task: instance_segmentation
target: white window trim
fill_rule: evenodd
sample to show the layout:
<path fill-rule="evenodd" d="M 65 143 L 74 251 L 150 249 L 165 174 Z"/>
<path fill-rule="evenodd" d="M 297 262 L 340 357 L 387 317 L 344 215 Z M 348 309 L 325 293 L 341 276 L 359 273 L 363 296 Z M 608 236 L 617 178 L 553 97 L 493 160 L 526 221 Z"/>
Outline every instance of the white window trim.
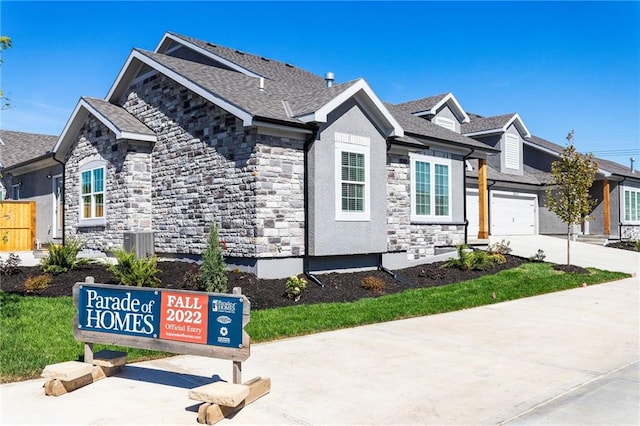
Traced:
<path fill-rule="evenodd" d="M 106 225 L 107 209 L 107 168 L 105 160 L 94 160 L 84 164 L 79 168 L 78 175 L 79 183 L 78 187 L 79 207 L 79 227 L 103 226 Z M 83 203 L 82 184 L 82 173 L 88 171 L 92 171 L 99 168 L 103 168 L 103 216 L 99 218 L 85 218 L 84 215 Z M 93 196 L 92 199 L 92 211 L 94 210 L 93 201 Z"/>
<path fill-rule="evenodd" d="M 370 187 L 371 183 L 370 178 L 370 145 L 369 138 L 353 136 L 356 143 L 335 142 L 335 221 L 370 221 L 370 199 Z M 364 154 L 365 164 L 365 171 L 363 212 L 346 212 L 342 210 L 342 172 L 341 168 L 342 162 L 341 158 L 342 152 L 348 152 Z M 344 141 L 344 138 L 339 139 Z"/>
<path fill-rule="evenodd" d="M 640 188 L 627 186 L 622 186 L 622 199 L 620 203 L 621 209 L 621 220 L 623 224 L 628 225 L 635 225 L 640 224 L 640 210 L 636 214 L 636 220 L 631 219 L 626 219 L 627 208 L 626 203 L 626 191 L 635 193 L 636 199 L 636 204 L 640 198 Z"/>
<path fill-rule="evenodd" d="M 430 156 L 422 154 L 410 153 L 410 181 L 411 209 L 410 220 L 414 223 L 428 223 L 449 222 L 453 219 L 452 180 L 452 163 L 451 159 L 439 157 Z M 432 215 L 418 215 L 415 210 L 416 204 L 416 179 L 414 175 L 416 168 L 415 164 L 417 161 L 431 164 L 430 171 L 431 197 Z M 435 214 L 435 164 L 448 165 L 448 215 L 444 216 Z"/>

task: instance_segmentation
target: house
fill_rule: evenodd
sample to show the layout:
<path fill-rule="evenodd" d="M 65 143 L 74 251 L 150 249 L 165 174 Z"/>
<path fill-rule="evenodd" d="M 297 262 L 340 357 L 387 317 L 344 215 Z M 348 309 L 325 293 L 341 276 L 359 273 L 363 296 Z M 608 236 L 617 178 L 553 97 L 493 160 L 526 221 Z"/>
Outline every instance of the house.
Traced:
<path fill-rule="evenodd" d="M 43 244 L 62 241 L 62 215 L 63 165 L 54 159 L 52 150 L 58 139 L 56 136 L 4 130 L 0 130 L 0 200 L 12 200 L 35 201 L 35 240 Z M 31 242 L 23 249 L 30 250 L 35 248 Z"/>
<path fill-rule="evenodd" d="M 456 121 L 465 122 L 469 119 L 452 96 L 437 100 L 438 108 L 421 111 L 441 118 L 435 123 L 408 112 L 407 108 L 382 102 L 363 78 L 337 84 L 330 72 L 323 78 L 289 64 L 172 33 L 165 33 L 154 52 L 134 48 L 104 99 L 81 97 L 56 144 L 54 159 L 64 163 L 64 235 L 81 238 L 92 250 L 109 251 L 122 246 L 127 238 L 166 258 L 198 258 L 205 248 L 210 223 L 216 223 L 229 267 L 252 271 L 260 277 L 282 277 L 303 272 L 370 267 L 398 268 L 431 261 L 466 239 L 466 160 L 485 160 L 500 149 L 460 134 Z"/>
<path fill-rule="evenodd" d="M 487 117 L 465 112 L 452 94 L 448 93 L 405 103 L 399 106 L 408 112 L 474 139 L 499 150 L 499 154 L 487 156 L 486 160 L 472 158 L 467 161 L 466 190 L 466 217 L 468 221 L 468 236 L 484 239 L 489 236 L 528 235 L 566 235 L 567 228 L 557 215 L 546 208 L 546 191 L 551 181 L 551 163 L 559 159 L 563 147 L 531 134 L 521 117 L 516 113 Z M 606 239 L 640 239 L 640 173 L 608 160 L 595 158 L 600 167 L 590 194 L 597 202 L 590 219 L 572 231 L 577 234 L 602 236 Z"/>

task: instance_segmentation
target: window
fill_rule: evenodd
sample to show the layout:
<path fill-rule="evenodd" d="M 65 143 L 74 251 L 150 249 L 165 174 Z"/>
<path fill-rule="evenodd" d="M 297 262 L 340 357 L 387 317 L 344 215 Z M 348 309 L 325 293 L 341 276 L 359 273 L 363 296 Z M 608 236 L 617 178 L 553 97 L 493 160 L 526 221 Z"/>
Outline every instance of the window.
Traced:
<path fill-rule="evenodd" d="M 336 132 L 336 216 L 336 220 L 353 221 L 368 221 L 370 217 L 370 210 L 369 149 L 369 138 L 346 134 Z"/>
<path fill-rule="evenodd" d="M 411 220 L 418 222 L 451 220 L 452 215 L 451 208 L 451 160 L 447 158 L 442 158 L 417 154 L 410 154 L 411 180 Z"/>
<path fill-rule="evenodd" d="M 640 223 L 640 188 L 624 188 L 624 218 L 625 222 L 633 222 Z"/>
<path fill-rule="evenodd" d="M 104 190 L 104 183 L 105 167 L 90 168 L 81 171 L 81 185 L 80 216 L 81 220 L 104 219 L 105 215 Z"/>
<path fill-rule="evenodd" d="M 520 170 L 520 143 L 519 139 L 516 135 L 510 134 L 506 134 L 505 141 L 505 167 L 511 169 Z"/>

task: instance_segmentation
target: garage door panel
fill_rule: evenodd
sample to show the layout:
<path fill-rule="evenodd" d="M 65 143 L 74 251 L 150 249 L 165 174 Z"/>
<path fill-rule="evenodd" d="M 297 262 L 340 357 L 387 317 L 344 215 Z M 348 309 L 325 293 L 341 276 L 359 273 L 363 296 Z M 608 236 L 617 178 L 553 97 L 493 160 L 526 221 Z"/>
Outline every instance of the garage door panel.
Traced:
<path fill-rule="evenodd" d="M 534 195 L 512 194 L 497 194 L 493 193 L 491 199 L 491 235 L 532 235 L 536 233 L 537 203 Z"/>

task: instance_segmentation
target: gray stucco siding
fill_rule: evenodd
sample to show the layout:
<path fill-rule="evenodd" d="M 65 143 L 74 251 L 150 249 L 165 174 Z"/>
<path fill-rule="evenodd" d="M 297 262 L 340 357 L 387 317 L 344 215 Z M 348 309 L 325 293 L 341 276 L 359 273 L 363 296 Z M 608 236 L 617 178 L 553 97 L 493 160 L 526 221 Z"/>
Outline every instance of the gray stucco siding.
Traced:
<path fill-rule="evenodd" d="M 320 131 L 317 139 L 310 149 L 309 156 L 309 254 L 313 256 L 328 256 L 373 253 L 381 253 L 386 251 L 386 223 L 387 219 L 386 198 L 386 140 L 372 123 L 365 112 L 353 101 L 348 101 L 330 114 L 326 124 Z M 368 138 L 368 153 L 369 180 L 366 184 L 369 188 L 369 199 L 366 203 L 369 214 L 368 220 L 342 220 L 337 216 L 336 198 L 337 185 L 335 173 L 341 174 L 336 166 L 336 133 L 351 135 L 357 138 Z"/>

